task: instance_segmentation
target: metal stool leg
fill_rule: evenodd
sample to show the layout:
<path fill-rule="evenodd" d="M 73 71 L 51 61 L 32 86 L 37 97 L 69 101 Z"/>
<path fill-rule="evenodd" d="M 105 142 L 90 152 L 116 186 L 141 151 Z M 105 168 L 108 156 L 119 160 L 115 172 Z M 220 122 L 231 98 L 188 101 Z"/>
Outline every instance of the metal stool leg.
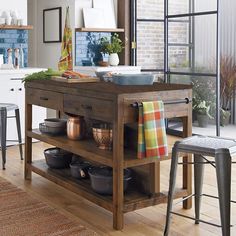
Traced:
<path fill-rule="evenodd" d="M 215 158 L 216 170 L 217 181 L 218 187 L 219 200 L 222 231 L 222 235 L 225 236 L 230 236 L 230 210 L 231 190 L 231 157 L 229 153 L 228 155 L 222 154 L 223 155 L 217 154 Z"/>
<path fill-rule="evenodd" d="M 20 120 L 20 116 L 19 109 L 17 109 L 15 110 L 16 122 L 17 127 L 18 139 L 19 146 L 20 156 L 21 160 L 23 160 L 23 155 L 22 142 L 21 129 Z"/>
<path fill-rule="evenodd" d="M 203 155 L 196 155 L 195 153 L 194 158 L 194 163 L 195 161 L 194 168 L 194 178 L 195 196 L 195 224 L 199 224 L 200 214 L 201 197 L 202 191 L 203 182 L 203 178 L 204 164 L 197 163 L 199 162 L 203 162 L 204 160 L 202 156 Z"/>
<path fill-rule="evenodd" d="M 178 156 L 176 143 L 172 150 L 171 168 L 170 172 L 169 185 L 168 202 L 167 206 L 166 223 L 165 227 L 164 236 L 168 236 L 169 232 L 170 218 L 173 202 L 174 192 L 175 187 L 176 177 L 178 162 Z"/>
<path fill-rule="evenodd" d="M 7 112 L 6 110 L 2 110 L 1 112 L 0 110 L 1 127 L 1 141 L 2 157 L 2 168 L 5 169 L 6 157 L 6 138 L 7 122 Z"/>

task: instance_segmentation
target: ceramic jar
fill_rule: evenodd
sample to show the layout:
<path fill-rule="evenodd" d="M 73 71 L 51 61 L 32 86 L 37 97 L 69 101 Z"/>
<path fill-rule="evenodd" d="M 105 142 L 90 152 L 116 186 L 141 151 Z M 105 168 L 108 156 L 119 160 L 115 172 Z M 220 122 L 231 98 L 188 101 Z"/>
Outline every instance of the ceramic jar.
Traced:
<path fill-rule="evenodd" d="M 108 59 L 109 65 L 114 66 L 118 66 L 119 64 L 119 57 L 117 53 L 113 53 L 111 54 L 110 54 Z"/>
<path fill-rule="evenodd" d="M 76 116 L 72 117 L 69 117 L 67 123 L 67 135 L 69 139 L 76 140 L 80 140 L 84 138 L 86 133 L 86 126 L 84 118 L 81 116 Z"/>

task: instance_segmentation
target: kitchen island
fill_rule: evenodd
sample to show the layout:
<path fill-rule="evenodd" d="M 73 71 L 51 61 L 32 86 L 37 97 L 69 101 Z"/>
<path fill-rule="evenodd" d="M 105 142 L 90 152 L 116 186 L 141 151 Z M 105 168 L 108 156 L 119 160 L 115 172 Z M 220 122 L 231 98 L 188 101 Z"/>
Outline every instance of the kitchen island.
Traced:
<path fill-rule="evenodd" d="M 135 210 L 167 202 L 167 192 L 160 192 L 160 168 L 161 162 L 171 158 L 171 148 L 168 156 L 160 159 L 153 158 L 137 159 L 137 153 L 131 149 L 124 148 L 124 134 L 125 124 L 133 123 L 137 121 L 137 109 L 134 105 L 144 101 L 161 100 L 165 102 L 165 118 L 180 117 L 183 121 L 183 137 L 190 136 L 192 131 L 192 107 L 191 103 L 192 95 L 192 91 L 191 86 L 187 85 L 167 84 L 160 84 L 156 83 L 152 86 L 120 86 L 110 83 L 86 83 L 70 84 L 65 82 L 47 81 L 33 81 L 25 83 L 26 103 L 25 116 L 26 124 L 25 128 L 26 134 L 25 157 L 25 178 L 30 180 L 32 171 L 78 194 L 92 202 L 112 212 L 113 216 L 113 228 L 119 230 L 123 228 L 123 214 Z M 61 113 L 67 113 L 84 116 L 93 119 L 112 124 L 113 130 L 113 151 L 99 150 L 92 139 L 77 141 L 70 140 L 65 136 L 49 136 L 32 129 L 32 105 L 36 105 L 57 110 Z M 32 138 L 48 143 L 81 156 L 89 161 L 108 166 L 113 167 L 113 196 L 106 196 L 95 193 L 91 188 L 88 180 L 83 180 L 79 181 L 75 180 L 65 170 L 53 170 L 48 168 L 44 160 L 37 161 L 33 161 L 32 154 Z M 139 173 L 140 169 L 148 191 L 145 192 L 135 186 L 124 194 L 123 189 L 123 172 L 124 168 L 132 168 Z M 183 165 L 183 188 L 176 191 L 175 198 L 182 198 L 192 193 L 192 171 L 190 165 Z M 191 208 L 192 203 L 190 199 L 186 199 L 183 205 L 184 208 Z M 190 161 L 191 157 L 186 155 L 182 158 L 184 162 Z"/>

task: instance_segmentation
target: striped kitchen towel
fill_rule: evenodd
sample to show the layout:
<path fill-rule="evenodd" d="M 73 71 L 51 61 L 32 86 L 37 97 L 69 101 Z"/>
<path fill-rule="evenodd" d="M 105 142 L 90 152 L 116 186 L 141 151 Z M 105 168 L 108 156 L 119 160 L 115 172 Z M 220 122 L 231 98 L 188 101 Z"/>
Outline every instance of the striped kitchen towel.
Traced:
<path fill-rule="evenodd" d="M 65 71 L 69 70 L 69 71 L 73 70 L 73 65 L 72 46 L 72 30 L 70 24 L 70 20 L 69 7 L 67 7 L 66 12 L 65 24 L 64 31 L 63 39 L 61 47 L 61 56 L 59 61 L 58 66 L 59 71 Z"/>
<path fill-rule="evenodd" d="M 138 159 L 144 158 L 153 157 L 159 158 L 162 156 L 168 156 L 168 148 L 166 132 L 165 128 L 164 111 L 164 105 L 162 101 L 154 101 L 152 102 L 142 102 L 143 106 L 139 106 L 139 110 L 138 133 Z"/>

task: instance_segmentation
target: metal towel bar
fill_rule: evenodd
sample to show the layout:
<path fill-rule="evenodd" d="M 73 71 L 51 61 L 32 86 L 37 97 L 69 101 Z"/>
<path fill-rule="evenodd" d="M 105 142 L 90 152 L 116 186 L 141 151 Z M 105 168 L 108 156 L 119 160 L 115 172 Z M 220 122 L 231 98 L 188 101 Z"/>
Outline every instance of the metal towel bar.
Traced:
<path fill-rule="evenodd" d="M 188 104 L 192 102 L 192 100 L 188 98 L 184 98 L 186 99 L 173 100 L 169 100 L 165 101 L 164 102 L 165 105 L 174 104 L 182 104 L 180 103 Z M 142 103 L 141 103 L 136 102 L 130 105 L 133 107 L 138 107 L 142 106 Z"/>

